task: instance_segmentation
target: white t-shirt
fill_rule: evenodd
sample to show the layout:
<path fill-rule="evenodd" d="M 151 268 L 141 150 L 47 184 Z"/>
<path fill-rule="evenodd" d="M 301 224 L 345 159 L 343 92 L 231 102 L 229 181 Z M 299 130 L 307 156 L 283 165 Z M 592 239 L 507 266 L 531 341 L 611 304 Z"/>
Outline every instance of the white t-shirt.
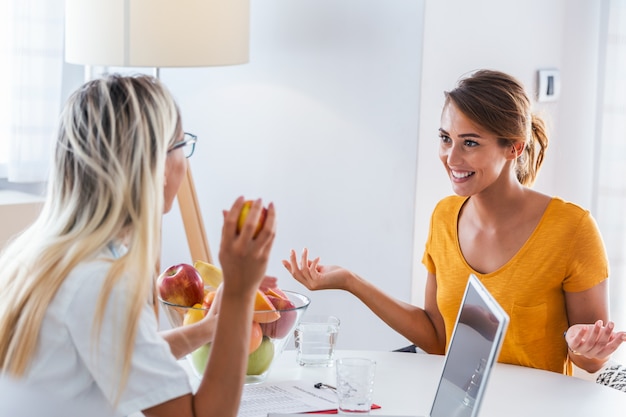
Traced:
<path fill-rule="evenodd" d="M 146 300 L 136 300 L 144 306 L 139 321 L 129 377 L 115 409 L 113 403 L 118 393 L 119 377 L 122 356 L 120 344 L 125 320 L 123 314 L 126 296 L 122 280 L 113 290 L 104 317 L 98 345 L 93 344 L 93 322 L 98 296 L 111 263 L 101 258 L 83 263 L 73 270 L 62 285 L 46 312 L 35 358 L 26 376 L 25 384 L 36 391 L 52 391 L 57 399 L 67 403 L 78 402 L 89 405 L 101 415 L 122 416 L 136 412 L 192 392 L 188 375 L 171 353 L 169 346 L 157 332 L 158 327 L 153 308 Z M 105 250 L 102 255 L 112 259 L 116 256 L 112 250 Z"/>

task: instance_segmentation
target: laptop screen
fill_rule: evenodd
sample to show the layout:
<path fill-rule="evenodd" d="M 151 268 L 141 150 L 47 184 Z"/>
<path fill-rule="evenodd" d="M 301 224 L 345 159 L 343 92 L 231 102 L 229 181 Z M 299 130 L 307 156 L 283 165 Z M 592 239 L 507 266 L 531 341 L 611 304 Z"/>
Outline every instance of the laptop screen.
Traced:
<path fill-rule="evenodd" d="M 430 417 L 476 417 L 489 375 L 499 353 L 502 342 L 509 320 L 508 316 L 474 275 L 470 275 L 463 300 L 458 314 L 456 325 L 448 349 L 440 381 L 431 410 Z"/>

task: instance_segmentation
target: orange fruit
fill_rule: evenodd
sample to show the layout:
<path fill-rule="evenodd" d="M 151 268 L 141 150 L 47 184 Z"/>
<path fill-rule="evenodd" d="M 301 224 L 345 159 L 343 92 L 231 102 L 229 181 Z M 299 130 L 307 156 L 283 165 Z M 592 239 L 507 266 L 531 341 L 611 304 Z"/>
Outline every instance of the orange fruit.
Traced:
<path fill-rule="evenodd" d="M 255 351 L 261 344 L 263 338 L 263 334 L 261 326 L 258 322 L 253 321 L 252 324 L 251 336 L 249 348 L 249 354 Z"/>
<path fill-rule="evenodd" d="M 278 312 L 268 297 L 264 293 L 259 290 L 256 294 L 254 306 L 255 313 L 254 314 L 254 321 L 261 323 L 269 323 L 278 320 L 280 317 L 280 312 Z"/>

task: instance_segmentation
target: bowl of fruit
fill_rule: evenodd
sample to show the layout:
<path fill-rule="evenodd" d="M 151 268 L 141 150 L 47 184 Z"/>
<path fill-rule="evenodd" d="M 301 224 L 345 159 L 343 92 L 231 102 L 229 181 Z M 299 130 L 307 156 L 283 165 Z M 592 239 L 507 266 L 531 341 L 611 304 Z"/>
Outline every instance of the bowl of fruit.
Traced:
<path fill-rule="evenodd" d="M 277 288 L 272 288 L 262 291 L 258 289 L 254 302 L 254 311 L 246 376 L 246 384 L 260 383 L 267 377 L 275 360 L 281 355 L 292 335 L 294 330 L 310 303 L 310 299 L 302 294 Z M 178 327 L 192 324 L 205 317 L 212 304 L 222 280 L 221 270 L 208 262 L 197 261 L 194 265 L 182 264 L 167 268 L 158 278 L 157 285 L 160 304 L 171 326 Z M 202 376 L 212 348 L 210 343 L 200 347 L 187 356 L 193 370 L 198 377 Z"/>

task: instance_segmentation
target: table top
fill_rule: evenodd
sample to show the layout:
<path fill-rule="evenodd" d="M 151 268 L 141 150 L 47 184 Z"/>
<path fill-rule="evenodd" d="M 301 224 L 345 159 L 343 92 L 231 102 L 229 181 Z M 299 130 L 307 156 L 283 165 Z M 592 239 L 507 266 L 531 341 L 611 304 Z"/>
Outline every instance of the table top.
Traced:
<path fill-rule="evenodd" d="M 626 408 L 626 393 L 583 379 L 535 369 L 497 363 L 489 381 L 480 412 L 480 417 L 550 416 L 587 417 L 593 415 L 621 415 Z M 376 360 L 377 364 L 374 392 L 374 403 L 381 405 L 381 409 L 372 411 L 370 415 L 427 415 L 430 410 L 442 369 L 444 357 L 440 355 L 379 351 L 341 350 L 336 352 L 336 357 L 366 357 Z M 320 382 L 335 385 L 335 367 L 323 368 L 300 367 L 295 361 L 295 351 L 287 350 L 278 358 L 264 383 L 269 383 L 296 379 L 314 384 Z"/>

